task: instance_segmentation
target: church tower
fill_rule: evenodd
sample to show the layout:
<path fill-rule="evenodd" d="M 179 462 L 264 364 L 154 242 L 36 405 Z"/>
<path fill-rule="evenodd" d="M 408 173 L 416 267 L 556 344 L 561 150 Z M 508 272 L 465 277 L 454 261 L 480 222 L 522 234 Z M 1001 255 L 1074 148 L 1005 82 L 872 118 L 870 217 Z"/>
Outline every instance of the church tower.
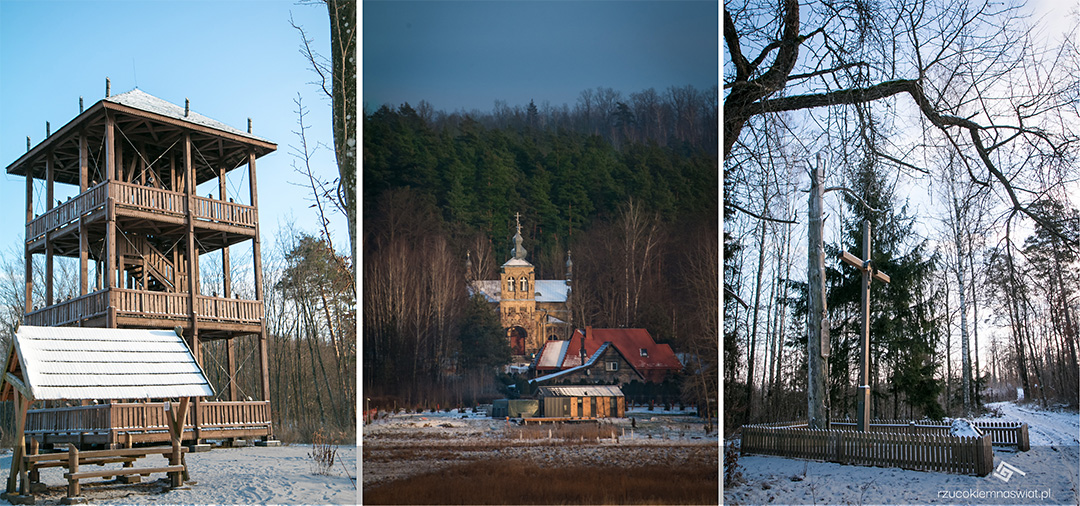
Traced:
<path fill-rule="evenodd" d="M 513 239 L 514 243 L 510 259 L 501 266 L 500 287 L 502 298 L 500 309 L 502 324 L 508 331 L 512 354 L 516 356 L 523 356 L 530 350 L 536 350 L 542 345 L 543 339 L 536 325 L 536 288 L 534 266 L 525 259 L 527 252 L 523 246 L 523 239 L 521 235 L 520 212 L 516 216 L 517 231 Z"/>

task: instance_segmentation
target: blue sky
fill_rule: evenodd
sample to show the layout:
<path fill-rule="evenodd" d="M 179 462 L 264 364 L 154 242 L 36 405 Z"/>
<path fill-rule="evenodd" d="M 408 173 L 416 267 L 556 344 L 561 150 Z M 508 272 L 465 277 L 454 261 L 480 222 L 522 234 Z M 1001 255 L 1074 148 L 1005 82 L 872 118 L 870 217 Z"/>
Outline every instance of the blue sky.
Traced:
<path fill-rule="evenodd" d="M 274 245 L 279 225 L 293 217 L 297 227 L 316 234 L 318 224 L 304 189 L 291 184 L 306 181 L 292 169 L 292 146 L 300 145 L 292 131 L 297 129 L 294 99 L 300 91 L 308 110 L 309 142 L 318 141 L 332 147 L 329 100 L 311 83 L 316 77 L 299 51 L 300 38 L 289 22 L 289 16 L 306 29 L 316 51 L 329 55 L 327 10 L 322 4 L 298 5 L 292 1 L 249 1 L 89 2 L 0 0 L 0 162 L 5 168 L 25 152 L 27 135 L 35 146 L 45 137 L 45 122 L 50 121 L 54 132 L 77 115 L 80 95 L 88 108 L 104 97 L 106 77 L 110 77 L 112 94 L 124 93 L 136 87 L 145 92 L 181 106 L 188 97 L 194 111 L 243 130 L 250 116 L 255 134 L 278 144 L 278 151 L 259 159 L 257 166 L 261 230 L 264 254 Z M 24 233 L 25 179 L 5 174 L 0 179 L 0 249 L 20 248 Z M 329 180 L 338 172 L 332 149 L 328 147 L 316 153 L 316 168 Z M 343 217 L 334 230 L 338 250 L 347 250 L 348 237 Z M 200 187 L 200 195 L 211 192 Z"/>
<path fill-rule="evenodd" d="M 581 2 L 541 1 L 499 2 L 483 1 L 409 2 L 371 1 L 363 3 L 363 105 L 369 112 L 384 104 L 430 102 L 435 109 L 492 111 L 495 100 L 503 100 L 511 106 L 548 101 L 554 106 L 566 103 L 572 107 L 583 89 L 606 86 L 627 94 L 654 86 L 659 92 L 673 85 L 692 85 L 703 90 L 718 84 L 719 3 L 715 1 L 597 1 Z"/>

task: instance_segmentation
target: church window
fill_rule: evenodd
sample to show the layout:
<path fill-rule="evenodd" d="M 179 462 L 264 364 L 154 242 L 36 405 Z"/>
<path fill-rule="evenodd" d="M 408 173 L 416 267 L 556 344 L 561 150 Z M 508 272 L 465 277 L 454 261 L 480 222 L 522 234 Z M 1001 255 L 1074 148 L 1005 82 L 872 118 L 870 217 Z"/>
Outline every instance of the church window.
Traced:
<path fill-rule="evenodd" d="M 508 290 L 508 292 L 513 292 L 515 288 L 514 278 L 510 277 L 507 282 Z"/>
<path fill-rule="evenodd" d="M 523 277 L 520 278 L 520 291 L 524 292 L 528 292 L 528 283 L 527 278 L 523 276 Z"/>

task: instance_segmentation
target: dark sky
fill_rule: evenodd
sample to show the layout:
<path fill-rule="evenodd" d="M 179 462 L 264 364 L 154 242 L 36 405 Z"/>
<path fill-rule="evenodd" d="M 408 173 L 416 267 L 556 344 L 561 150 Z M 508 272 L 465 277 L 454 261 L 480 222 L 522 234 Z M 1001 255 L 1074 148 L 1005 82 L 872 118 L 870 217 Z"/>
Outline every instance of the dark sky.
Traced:
<path fill-rule="evenodd" d="M 671 86 L 692 85 L 703 91 L 718 84 L 718 1 L 524 1 L 520 2 L 468 1 L 365 1 L 362 10 L 363 33 L 362 101 L 369 112 L 384 104 L 398 105 L 426 100 L 437 109 L 491 111 L 496 100 L 504 100 L 511 106 L 548 101 L 554 106 L 565 103 L 573 106 L 581 90 L 600 86 L 612 88 L 626 95 L 654 86 L 660 92 Z"/>

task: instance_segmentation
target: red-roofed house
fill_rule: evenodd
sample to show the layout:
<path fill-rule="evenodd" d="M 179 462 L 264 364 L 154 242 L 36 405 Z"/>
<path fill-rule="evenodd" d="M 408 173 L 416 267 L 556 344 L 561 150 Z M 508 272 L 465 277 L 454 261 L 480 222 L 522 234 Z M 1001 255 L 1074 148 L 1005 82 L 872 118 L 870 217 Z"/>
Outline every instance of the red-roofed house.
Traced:
<path fill-rule="evenodd" d="M 661 383 L 667 375 L 681 370 L 682 365 L 668 344 L 657 344 L 647 330 L 622 328 L 600 329 L 586 327 L 583 334 L 580 329 L 575 330 L 572 339 L 566 341 L 560 340 L 547 341 L 534 362 L 534 366 L 538 374 L 548 374 L 582 365 L 599 350 L 604 343 L 610 342 L 639 374 L 648 382 Z"/>

